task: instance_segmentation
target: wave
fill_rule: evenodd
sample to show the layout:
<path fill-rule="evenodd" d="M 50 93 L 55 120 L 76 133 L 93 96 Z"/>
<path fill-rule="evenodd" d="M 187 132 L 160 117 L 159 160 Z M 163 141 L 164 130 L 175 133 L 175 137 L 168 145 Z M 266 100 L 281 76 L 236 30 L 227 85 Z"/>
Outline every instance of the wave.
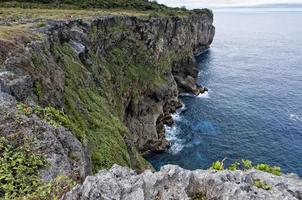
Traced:
<path fill-rule="evenodd" d="M 183 149 L 184 145 L 183 146 L 184 141 L 178 138 L 178 136 L 179 132 L 176 126 L 168 127 L 170 126 L 165 126 L 166 134 L 166 138 L 170 143 L 171 141 L 171 149 L 170 147 L 169 152 L 172 154 L 176 154 L 180 152 Z"/>
<path fill-rule="evenodd" d="M 180 113 L 183 111 L 187 109 L 186 105 L 183 103 L 182 107 L 180 108 L 175 112 Z"/>
<path fill-rule="evenodd" d="M 177 109 L 175 113 L 172 114 L 172 117 L 174 121 L 182 121 L 182 118 L 180 114 L 187 109 L 185 104 L 183 104 L 183 106 L 181 108 Z"/>
<path fill-rule="evenodd" d="M 207 92 L 202 93 L 197 96 L 199 98 L 210 98 L 209 95 L 210 94 L 206 91 Z"/>
<path fill-rule="evenodd" d="M 298 121 L 302 122 L 302 116 L 301 115 L 291 114 L 290 115 L 290 120 L 294 121 Z"/>
<path fill-rule="evenodd" d="M 176 155 L 174 154 L 178 154 L 184 147 L 185 146 L 180 143 L 175 143 L 173 144 L 172 144 L 171 148 L 169 150 L 170 153 Z"/>
<path fill-rule="evenodd" d="M 176 121 L 181 121 L 182 116 L 181 118 L 180 113 L 173 113 L 172 116 L 173 120 Z"/>
<path fill-rule="evenodd" d="M 180 93 L 179 96 L 184 97 L 196 97 L 196 95 L 189 93 Z"/>
<path fill-rule="evenodd" d="M 209 93 L 208 91 L 203 92 L 205 93 L 200 93 L 200 94 L 196 96 L 196 95 L 188 93 L 180 93 L 179 96 L 184 97 L 190 97 L 205 98 L 210 98 Z"/>

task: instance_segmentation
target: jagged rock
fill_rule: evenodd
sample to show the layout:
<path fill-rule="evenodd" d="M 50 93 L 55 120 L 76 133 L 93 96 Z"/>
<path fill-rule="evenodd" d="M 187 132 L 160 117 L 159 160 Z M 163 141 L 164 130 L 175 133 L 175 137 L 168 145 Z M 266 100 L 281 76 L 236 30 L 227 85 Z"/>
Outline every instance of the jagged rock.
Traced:
<path fill-rule="evenodd" d="M 208 199 L 219 199 L 224 200 L 228 199 L 237 200 L 285 200 L 283 199 L 293 200 L 302 199 L 302 181 L 297 179 L 289 178 L 283 175 L 278 177 L 268 173 L 254 170 L 245 171 L 231 171 L 199 170 L 191 171 L 183 169 L 177 166 L 169 165 L 162 167 L 160 171 L 155 173 L 147 171 L 139 175 L 127 168 L 114 165 L 110 171 L 101 171 L 94 176 L 88 176 L 82 185 L 78 185 L 72 190 L 63 196 L 61 200 L 139 200 L 153 200 L 157 199 L 166 200 L 184 200 L 189 199 L 200 192 Z M 264 181 L 272 186 L 271 190 L 266 190 L 256 187 L 252 182 L 257 179 Z"/>

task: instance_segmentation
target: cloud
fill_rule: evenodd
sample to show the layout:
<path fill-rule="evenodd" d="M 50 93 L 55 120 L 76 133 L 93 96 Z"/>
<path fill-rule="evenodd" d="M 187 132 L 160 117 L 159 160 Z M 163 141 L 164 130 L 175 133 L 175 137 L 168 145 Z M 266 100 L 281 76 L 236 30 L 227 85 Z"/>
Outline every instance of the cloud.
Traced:
<path fill-rule="evenodd" d="M 298 3 L 302 3 L 302 0 L 157 0 L 157 2 L 165 4 L 169 6 L 176 7 L 185 6 L 188 8 L 192 8 L 211 7 L 217 7 L 238 6 L 248 6 L 266 4 L 283 4 Z"/>

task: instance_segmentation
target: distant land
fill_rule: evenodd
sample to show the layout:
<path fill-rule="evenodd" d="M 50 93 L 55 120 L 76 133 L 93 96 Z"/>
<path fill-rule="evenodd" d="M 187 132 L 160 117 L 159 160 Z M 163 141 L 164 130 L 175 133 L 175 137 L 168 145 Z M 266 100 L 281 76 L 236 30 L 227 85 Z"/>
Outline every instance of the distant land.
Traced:
<path fill-rule="evenodd" d="M 255 11 L 264 12 L 268 11 L 273 12 L 297 12 L 302 12 L 302 3 L 300 4 L 296 3 L 298 4 L 267 4 L 251 5 L 225 6 L 223 5 L 215 6 L 208 7 L 214 11 L 221 12 L 238 12 L 253 12 Z"/>
<path fill-rule="evenodd" d="M 294 4 L 264 4 L 254 5 L 250 5 L 242 6 L 244 5 L 236 6 L 227 6 L 228 9 L 229 8 L 302 8 L 302 3 L 298 3 Z M 217 6 L 217 8 L 222 8 L 227 7 L 225 6 Z"/>

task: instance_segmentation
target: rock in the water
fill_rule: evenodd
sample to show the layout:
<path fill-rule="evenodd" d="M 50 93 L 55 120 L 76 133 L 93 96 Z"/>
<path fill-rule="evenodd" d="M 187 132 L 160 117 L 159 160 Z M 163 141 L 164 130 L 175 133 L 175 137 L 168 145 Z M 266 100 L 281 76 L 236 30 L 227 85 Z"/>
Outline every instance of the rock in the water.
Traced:
<path fill-rule="evenodd" d="M 190 199 L 197 194 L 203 194 L 207 199 L 238 200 L 293 200 L 302 199 L 302 181 L 295 178 L 290 178 L 284 175 L 280 176 L 275 176 L 265 172 L 253 170 L 247 171 L 231 171 L 199 170 L 191 171 L 183 169 L 177 166 L 169 165 L 162 167 L 160 171 L 155 173 L 147 171 L 139 175 L 127 168 L 114 165 L 112 169 L 108 171 L 100 171 L 97 175 L 87 177 L 85 181 L 82 185 L 78 185 L 72 190 L 63 196 L 61 200 L 139 200 L 153 200 L 157 199 L 166 200 L 183 200 Z M 266 190 L 258 188 L 253 184 L 254 180 L 260 180 L 272 186 L 270 190 Z"/>

